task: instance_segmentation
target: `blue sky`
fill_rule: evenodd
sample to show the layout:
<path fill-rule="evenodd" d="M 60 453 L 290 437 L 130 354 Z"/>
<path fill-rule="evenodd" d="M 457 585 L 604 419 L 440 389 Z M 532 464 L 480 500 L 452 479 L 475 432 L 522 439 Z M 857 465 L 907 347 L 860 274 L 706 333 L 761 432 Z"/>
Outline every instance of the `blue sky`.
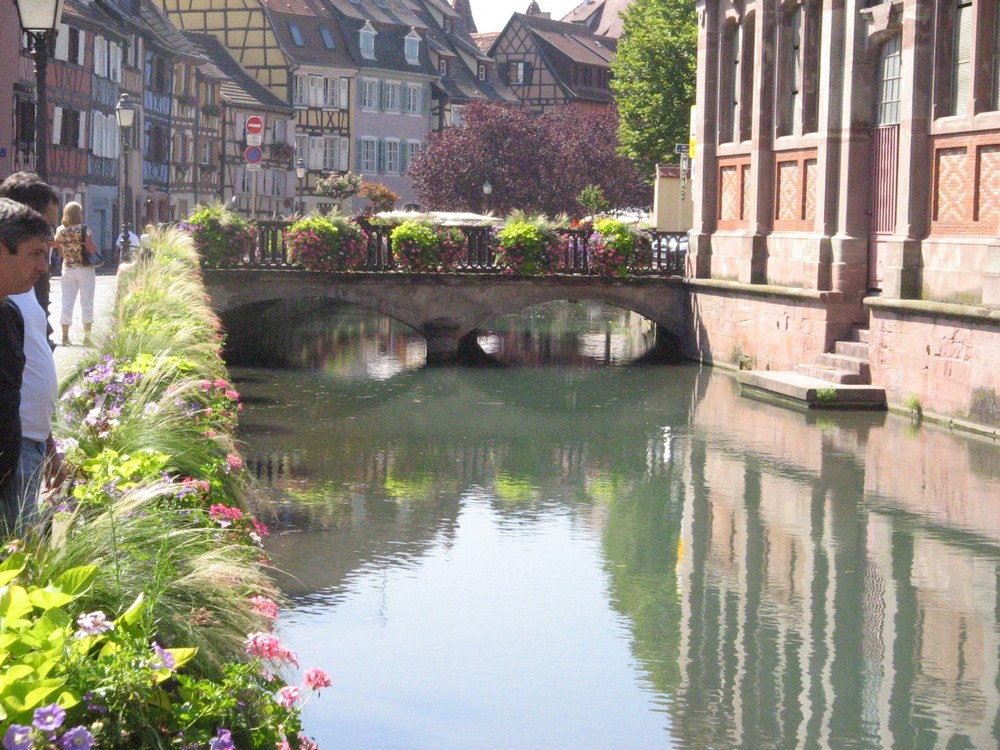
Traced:
<path fill-rule="evenodd" d="M 471 0 L 474 18 L 480 32 L 498 31 L 502 29 L 513 12 L 524 12 L 531 0 Z M 551 13 L 554 19 L 559 19 L 579 4 L 582 0 L 537 0 L 542 11 Z"/>

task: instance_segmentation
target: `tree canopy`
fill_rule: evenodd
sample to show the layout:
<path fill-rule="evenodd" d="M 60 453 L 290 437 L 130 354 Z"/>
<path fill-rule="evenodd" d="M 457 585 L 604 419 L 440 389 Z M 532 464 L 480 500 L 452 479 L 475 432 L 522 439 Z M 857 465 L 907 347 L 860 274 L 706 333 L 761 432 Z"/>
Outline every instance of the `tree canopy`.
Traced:
<path fill-rule="evenodd" d="M 696 14 L 693 0 L 634 0 L 623 14 L 623 37 L 619 43 L 612 66 L 612 87 L 619 105 L 620 121 L 619 134 L 622 154 L 638 162 L 644 174 L 651 174 L 655 164 L 673 158 L 675 144 L 688 142 L 691 107 L 694 103 L 697 44 Z"/>
<path fill-rule="evenodd" d="M 588 185 L 598 185 L 614 208 L 649 206 L 652 194 L 634 163 L 618 153 L 617 115 L 612 111 L 595 111 L 571 104 L 535 116 L 522 106 L 486 102 L 469 104 L 463 110 L 464 126 L 449 128 L 432 136 L 430 144 L 415 157 L 408 171 L 420 200 L 431 210 L 493 210 L 502 214 L 514 209 L 551 214 L 562 212 L 580 216 L 581 208 L 576 196 Z M 484 195 L 483 184 L 489 182 L 493 192 Z"/>

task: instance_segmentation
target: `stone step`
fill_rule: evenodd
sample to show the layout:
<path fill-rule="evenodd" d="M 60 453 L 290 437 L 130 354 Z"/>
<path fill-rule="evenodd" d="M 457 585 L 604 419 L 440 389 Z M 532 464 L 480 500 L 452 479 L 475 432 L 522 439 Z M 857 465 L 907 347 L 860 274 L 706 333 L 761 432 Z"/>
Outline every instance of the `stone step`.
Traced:
<path fill-rule="evenodd" d="M 860 385 L 867 384 L 868 379 L 858 372 L 846 369 L 819 364 L 798 364 L 795 372 L 814 379 L 822 380 L 829 384 L 843 384 Z"/>
<path fill-rule="evenodd" d="M 855 341 L 837 341 L 835 344 L 834 353 L 851 357 L 862 359 L 867 361 L 869 357 L 869 345 L 867 342 Z"/>
<path fill-rule="evenodd" d="M 870 330 L 866 327 L 860 327 L 856 325 L 851 328 L 848 340 L 858 342 L 869 343 Z"/>
<path fill-rule="evenodd" d="M 741 394 L 750 397 L 762 398 L 801 408 L 818 409 L 846 409 L 885 410 L 887 406 L 885 389 L 869 385 L 837 384 L 796 372 L 751 370 L 739 372 L 737 377 L 741 387 Z"/>
<path fill-rule="evenodd" d="M 856 373 L 864 379 L 862 382 L 870 382 L 870 370 L 867 358 L 863 358 L 844 354 L 839 354 L 825 353 L 817 356 L 814 364 L 824 367 L 845 370 Z"/>

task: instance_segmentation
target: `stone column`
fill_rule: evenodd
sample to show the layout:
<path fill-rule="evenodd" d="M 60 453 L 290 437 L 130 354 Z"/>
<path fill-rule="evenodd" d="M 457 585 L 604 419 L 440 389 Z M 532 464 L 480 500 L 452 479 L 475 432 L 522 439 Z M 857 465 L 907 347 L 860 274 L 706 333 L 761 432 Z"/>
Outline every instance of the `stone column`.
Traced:
<path fill-rule="evenodd" d="M 755 30 L 753 90 L 753 108 L 751 132 L 752 141 L 750 183 L 749 241 L 739 262 L 738 279 L 744 283 L 765 283 L 767 278 L 767 237 L 773 228 L 775 197 L 774 121 L 775 99 L 775 83 L 778 56 L 776 47 L 777 27 L 780 11 L 779 2 L 757 2 Z"/>
<path fill-rule="evenodd" d="M 461 327 L 458 322 L 447 318 L 437 318 L 426 322 L 420 328 L 420 332 L 424 336 L 426 344 L 426 361 L 428 365 L 447 364 L 455 362 L 458 352 L 460 338 L 459 333 Z"/>
<path fill-rule="evenodd" d="M 718 0 L 697 0 L 696 9 L 698 28 L 695 127 L 696 148 L 692 186 L 694 209 L 693 225 L 690 234 L 687 273 L 690 277 L 707 278 L 711 276 L 711 236 L 716 227 L 717 203 L 717 177 L 718 169 L 716 161 L 718 79 L 720 35 Z"/>

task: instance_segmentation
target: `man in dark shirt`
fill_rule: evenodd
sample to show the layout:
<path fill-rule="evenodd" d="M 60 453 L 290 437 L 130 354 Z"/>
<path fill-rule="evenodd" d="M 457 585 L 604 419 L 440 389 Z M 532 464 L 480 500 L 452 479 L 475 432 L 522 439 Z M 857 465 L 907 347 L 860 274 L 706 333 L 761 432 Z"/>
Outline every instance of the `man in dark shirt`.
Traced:
<path fill-rule="evenodd" d="M 24 333 L 23 322 L 17 307 L 6 298 L 10 295 L 27 292 L 47 269 L 52 233 L 48 223 L 44 217 L 28 207 L 6 198 L 0 198 L 0 503 L 8 533 L 15 530 L 19 504 L 16 495 L 18 484 L 14 479 L 21 446 L 21 431 L 19 413 L 21 382 L 25 359 L 23 351 Z"/>

